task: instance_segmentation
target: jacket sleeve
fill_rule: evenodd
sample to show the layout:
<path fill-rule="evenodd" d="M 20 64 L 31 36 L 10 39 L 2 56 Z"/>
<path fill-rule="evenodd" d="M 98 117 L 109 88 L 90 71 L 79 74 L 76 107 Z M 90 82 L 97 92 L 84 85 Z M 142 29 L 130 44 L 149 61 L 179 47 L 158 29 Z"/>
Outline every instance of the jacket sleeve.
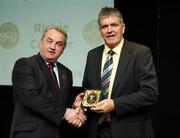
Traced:
<path fill-rule="evenodd" d="M 127 73 L 126 71 L 124 72 L 123 81 L 120 82 L 124 84 L 120 84 L 122 87 L 118 89 L 117 90 L 121 91 L 121 95 L 114 99 L 115 106 L 117 115 L 122 115 L 127 113 L 144 109 L 149 106 L 153 104 L 157 101 L 159 92 L 158 91 L 158 85 L 156 72 L 155 67 L 153 63 L 153 59 L 149 48 L 140 47 L 142 48 L 138 48 L 133 51 L 134 52 L 132 57 L 129 63 L 128 62 Z"/>
<path fill-rule="evenodd" d="M 37 84 L 36 75 L 33 66 L 28 63 L 26 59 L 19 59 L 15 64 L 12 75 L 12 79 L 13 89 L 15 97 L 14 99 L 15 101 L 18 100 L 24 107 L 41 116 L 44 117 L 53 123 L 59 125 L 62 120 L 65 113 L 66 108 L 62 105 L 59 103 L 55 102 L 55 101 L 52 96 L 48 96 L 44 95 L 42 91 L 49 91 L 45 93 L 52 93 L 51 89 L 46 89 L 40 88 Z"/>

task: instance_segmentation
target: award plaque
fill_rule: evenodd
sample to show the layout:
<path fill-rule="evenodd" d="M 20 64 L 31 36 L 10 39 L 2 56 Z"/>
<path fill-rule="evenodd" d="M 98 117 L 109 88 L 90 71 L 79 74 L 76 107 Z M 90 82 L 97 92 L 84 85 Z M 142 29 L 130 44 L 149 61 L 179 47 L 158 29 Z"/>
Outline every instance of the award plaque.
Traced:
<path fill-rule="evenodd" d="M 101 91 L 97 90 L 86 90 L 85 93 L 84 97 L 83 97 L 81 105 L 83 105 L 81 106 L 87 108 L 95 106 L 99 101 L 100 97 L 100 95 Z"/>

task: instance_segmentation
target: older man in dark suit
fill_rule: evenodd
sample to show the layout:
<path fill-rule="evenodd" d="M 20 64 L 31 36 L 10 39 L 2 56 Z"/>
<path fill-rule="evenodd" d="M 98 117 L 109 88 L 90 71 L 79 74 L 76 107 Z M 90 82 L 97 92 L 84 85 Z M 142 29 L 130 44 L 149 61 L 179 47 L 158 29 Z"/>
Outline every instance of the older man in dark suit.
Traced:
<path fill-rule="evenodd" d="M 151 126 L 149 119 L 150 119 L 150 116 L 148 108 L 156 102 L 158 98 L 158 85 L 156 72 L 151 52 L 149 48 L 143 45 L 129 41 L 124 39 L 123 35 L 125 31 L 125 26 L 122 15 L 118 9 L 109 7 L 105 7 L 100 11 L 98 20 L 100 32 L 103 38 L 105 43 L 102 45 L 89 51 L 87 58 L 85 69 L 83 82 L 83 86 L 85 89 L 89 89 L 88 92 L 92 89 L 102 91 L 100 102 L 92 106 L 92 108 L 90 104 L 90 110 L 87 111 L 87 118 L 88 137 L 91 138 L 149 138 L 154 135 L 149 135 L 148 130 Z M 74 104 L 79 107 L 81 98 L 84 94 L 79 94 Z"/>
<path fill-rule="evenodd" d="M 63 133 L 61 129 L 63 122 L 67 122 L 75 126 L 80 127 L 84 122 L 86 118 L 82 113 L 76 110 L 69 108 L 71 99 L 70 100 L 72 89 L 72 72 L 66 67 L 62 64 L 56 61 L 63 52 L 66 46 L 67 40 L 67 35 L 65 31 L 60 28 L 52 27 L 45 30 L 40 42 L 40 51 L 38 54 L 31 57 L 18 59 L 15 64 L 12 75 L 13 92 L 14 100 L 14 111 L 12 123 L 11 128 L 11 138 L 49 138 L 62 137 Z M 53 74 L 56 81 L 55 83 L 53 79 L 50 72 L 49 68 L 51 64 Z"/>

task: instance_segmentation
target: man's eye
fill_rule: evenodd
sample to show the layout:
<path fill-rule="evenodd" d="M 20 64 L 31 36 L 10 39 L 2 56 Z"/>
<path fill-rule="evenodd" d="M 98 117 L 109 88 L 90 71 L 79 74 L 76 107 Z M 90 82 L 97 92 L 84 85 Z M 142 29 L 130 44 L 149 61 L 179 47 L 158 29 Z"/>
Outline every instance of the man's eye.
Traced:
<path fill-rule="evenodd" d="M 53 41 L 48 39 L 47 42 L 49 43 L 53 43 L 51 42 Z"/>
<path fill-rule="evenodd" d="M 60 47 L 64 47 L 64 44 L 62 43 L 57 43 L 57 46 Z"/>
<path fill-rule="evenodd" d="M 105 25 L 100 27 L 102 28 L 101 29 L 107 28 L 109 26 Z"/>

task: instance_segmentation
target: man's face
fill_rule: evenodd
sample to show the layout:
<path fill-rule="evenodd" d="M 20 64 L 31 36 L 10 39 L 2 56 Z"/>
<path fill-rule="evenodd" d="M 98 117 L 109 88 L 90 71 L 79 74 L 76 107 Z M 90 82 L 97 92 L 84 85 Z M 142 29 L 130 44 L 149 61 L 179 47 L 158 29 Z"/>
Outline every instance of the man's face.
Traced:
<path fill-rule="evenodd" d="M 103 18 L 101 18 L 100 23 L 100 30 L 101 34 L 104 39 L 104 40 L 108 47 L 113 48 L 119 44 L 123 36 L 125 30 L 125 26 L 124 24 L 120 22 L 120 20 L 117 16 L 113 15 Z"/>
<path fill-rule="evenodd" d="M 61 33 L 54 29 L 49 29 L 51 30 L 47 31 L 44 37 L 40 42 L 40 47 L 41 51 L 40 53 L 44 60 L 45 60 L 50 63 L 50 62 L 52 63 L 56 62 L 59 57 L 63 52 L 65 48 L 65 36 Z"/>

